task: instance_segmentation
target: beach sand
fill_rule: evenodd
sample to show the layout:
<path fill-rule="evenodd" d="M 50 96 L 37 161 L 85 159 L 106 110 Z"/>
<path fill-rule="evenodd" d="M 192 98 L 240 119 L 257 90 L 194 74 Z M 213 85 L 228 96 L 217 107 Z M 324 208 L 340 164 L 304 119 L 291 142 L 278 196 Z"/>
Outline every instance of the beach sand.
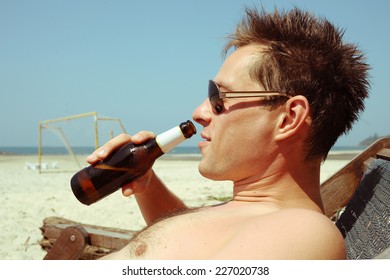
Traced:
<path fill-rule="evenodd" d="M 40 248 L 39 241 L 42 237 L 40 229 L 44 218 L 50 216 L 57 216 L 77 221 L 82 223 L 136 230 L 142 229 L 145 225 L 134 198 L 124 198 L 119 191 L 91 206 L 86 206 L 78 202 L 71 191 L 69 183 L 70 179 L 79 168 L 70 156 L 45 156 L 41 161 L 51 168 L 43 170 L 41 174 L 36 170 L 30 168 L 39 161 L 36 155 L 0 155 L 0 203 L 1 207 L 0 260 L 41 260 L 46 253 Z M 197 170 L 198 160 L 194 158 L 159 159 L 156 163 L 154 169 L 175 194 L 182 198 L 188 206 L 194 207 L 219 203 L 221 199 L 231 196 L 232 186 L 231 182 L 213 182 L 202 177 Z M 351 160 L 353 154 L 339 154 L 333 158 L 331 157 L 323 164 L 321 174 L 321 181 L 325 180 Z"/>

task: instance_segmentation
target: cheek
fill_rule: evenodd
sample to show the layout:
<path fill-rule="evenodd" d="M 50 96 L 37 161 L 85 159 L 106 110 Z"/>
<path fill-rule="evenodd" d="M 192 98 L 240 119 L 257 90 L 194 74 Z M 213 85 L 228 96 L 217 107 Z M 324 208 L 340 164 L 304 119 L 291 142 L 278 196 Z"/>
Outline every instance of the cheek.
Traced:
<path fill-rule="evenodd" d="M 275 123 L 276 121 L 267 114 L 253 114 L 244 121 L 240 122 L 233 133 L 234 137 L 236 137 L 241 148 L 241 149 L 246 151 L 250 154 L 252 153 L 257 156 L 267 149 L 272 145 L 275 131 Z"/>
<path fill-rule="evenodd" d="M 250 169 L 260 161 L 261 161 L 264 155 L 267 151 L 267 141 L 260 137 L 250 137 L 246 134 L 247 135 L 243 134 L 239 136 L 235 136 L 235 145 L 227 153 L 228 159 L 235 167 L 239 169 L 246 170 Z"/>
<path fill-rule="evenodd" d="M 212 145 L 213 157 L 213 169 L 221 175 L 227 176 L 229 180 L 238 180 L 252 175 L 264 167 L 264 162 L 270 150 L 269 148 L 272 141 L 272 129 L 266 128 L 269 126 L 257 119 L 253 121 L 239 122 L 233 122 L 222 131 L 215 130 L 217 131 L 216 138 Z"/>
<path fill-rule="evenodd" d="M 236 122 L 232 122 L 232 125 L 227 126 L 226 130 L 222 133 L 227 137 L 229 137 L 230 141 L 242 149 L 255 149 L 260 146 L 260 148 L 265 148 L 267 143 L 268 143 L 272 140 L 274 133 L 274 119 L 266 118 L 258 114 L 253 114 L 246 118 L 242 118 Z"/>

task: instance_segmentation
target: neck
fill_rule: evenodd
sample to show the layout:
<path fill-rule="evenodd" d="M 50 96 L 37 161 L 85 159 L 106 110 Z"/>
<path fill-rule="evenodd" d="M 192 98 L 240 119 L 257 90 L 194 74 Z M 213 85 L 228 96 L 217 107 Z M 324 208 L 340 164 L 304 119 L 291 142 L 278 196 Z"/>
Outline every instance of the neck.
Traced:
<path fill-rule="evenodd" d="M 262 175 L 258 177 L 255 175 L 249 178 L 234 182 L 233 196 L 233 200 L 237 202 L 249 202 L 270 203 L 274 205 L 278 208 L 306 208 L 323 212 L 323 207 L 319 189 L 320 161 L 305 163 L 301 169 L 295 168 L 299 165 L 285 165 L 277 171 L 273 171 L 270 175 Z"/>

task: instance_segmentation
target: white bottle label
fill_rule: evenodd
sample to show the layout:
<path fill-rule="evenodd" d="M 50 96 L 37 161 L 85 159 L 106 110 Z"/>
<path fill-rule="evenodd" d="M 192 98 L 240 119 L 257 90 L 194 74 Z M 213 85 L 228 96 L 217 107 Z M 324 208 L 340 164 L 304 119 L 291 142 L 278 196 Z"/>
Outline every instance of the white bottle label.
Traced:
<path fill-rule="evenodd" d="M 163 152 L 166 153 L 173 149 L 176 146 L 182 142 L 186 139 L 181 130 L 179 126 L 177 126 L 167 131 L 160 134 L 156 137 L 156 141 L 160 147 Z"/>

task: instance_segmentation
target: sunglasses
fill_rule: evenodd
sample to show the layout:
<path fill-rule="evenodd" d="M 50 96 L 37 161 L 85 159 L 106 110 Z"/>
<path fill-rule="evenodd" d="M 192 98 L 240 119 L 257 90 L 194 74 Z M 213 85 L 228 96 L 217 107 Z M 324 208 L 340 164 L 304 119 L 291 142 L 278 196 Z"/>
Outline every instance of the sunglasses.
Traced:
<path fill-rule="evenodd" d="M 289 98 L 292 96 L 275 91 L 235 91 L 221 92 L 218 85 L 212 80 L 209 81 L 208 95 L 212 109 L 215 114 L 220 114 L 225 110 L 223 98 L 240 98 L 261 97 L 265 97 L 280 96 Z"/>

